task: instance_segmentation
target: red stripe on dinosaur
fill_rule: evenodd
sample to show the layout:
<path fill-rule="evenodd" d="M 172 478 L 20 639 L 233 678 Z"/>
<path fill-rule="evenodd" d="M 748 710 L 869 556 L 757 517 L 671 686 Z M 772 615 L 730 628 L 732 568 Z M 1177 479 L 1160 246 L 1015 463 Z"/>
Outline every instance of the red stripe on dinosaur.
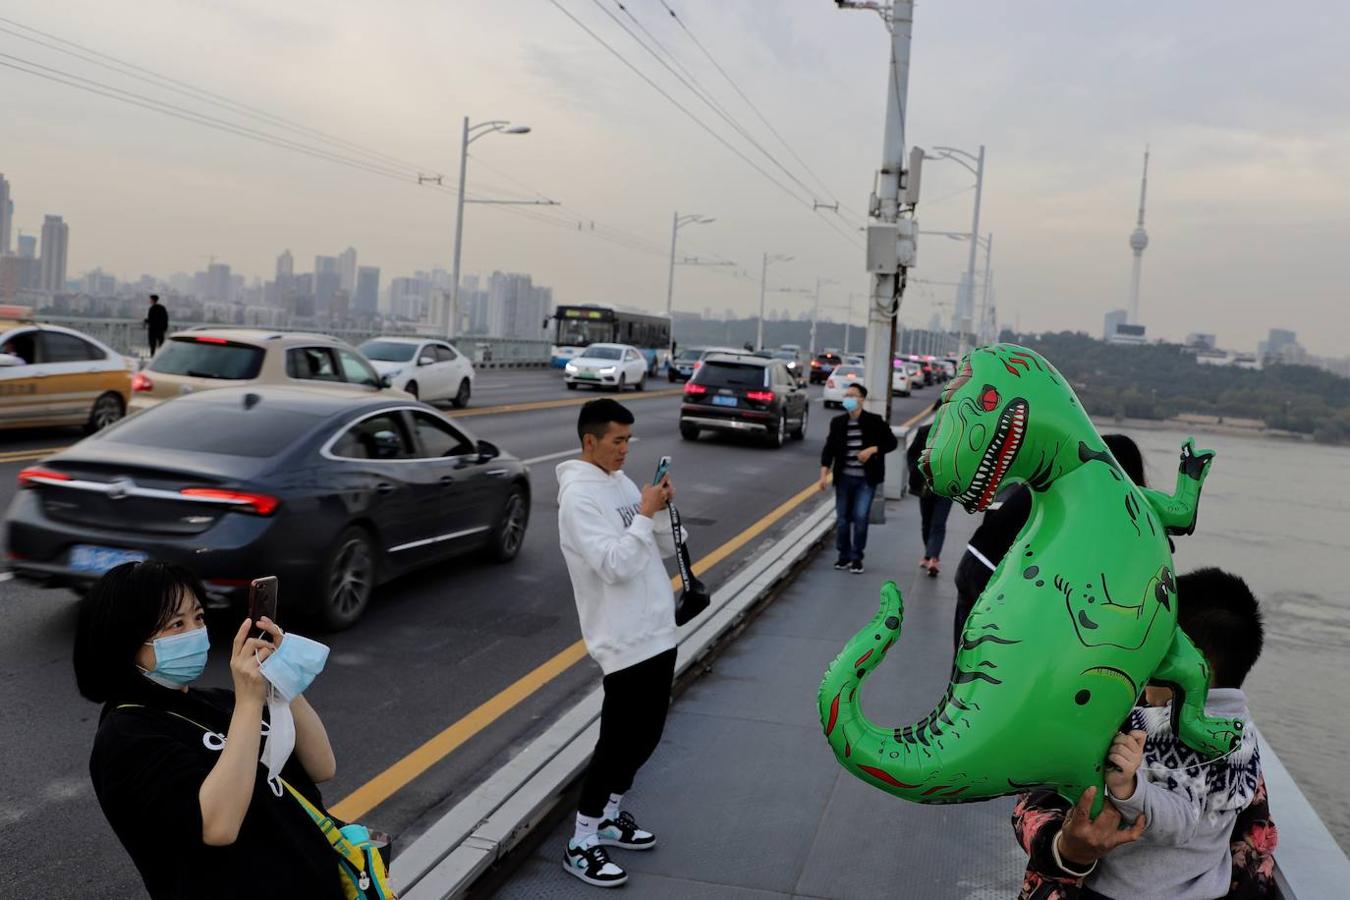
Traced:
<path fill-rule="evenodd" d="M 882 653 L 884 654 L 887 652 L 894 642 L 894 638 L 888 640 L 882 649 Z"/>
<path fill-rule="evenodd" d="M 1026 359 L 1015 355 L 1010 357 L 1011 362 L 1014 364 L 1020 364 L 1021 366 L 1029 371 L 1030 365 Z"/>
<path fill-rule="evenodd" d="M 864 663 L 873 655 L 874 649 L 870 649 L 854 662 L 854 668 L 858 668 Z"/>
<path fill-rule="evenodd" d="M 851 757 L 851 744 L 846 738 L 845 757 L 847 758 Z"/>
<path fill-rule="evenodd" d="M 913 789 L 918 787 L 918 785 L 907 784 L 899 781 L 892 776 L 880 769 L 863 765 L 858 765 L 859 769 L 870 776 L 893 786 L 905 789 Z"/>
<path fill-rule="evenodd" d="M 837 722 L 840 700 L 840 696 L 838 693 L 831 704 L 830 715 L 824 734 L 828 737 L 831 733 Z"/>

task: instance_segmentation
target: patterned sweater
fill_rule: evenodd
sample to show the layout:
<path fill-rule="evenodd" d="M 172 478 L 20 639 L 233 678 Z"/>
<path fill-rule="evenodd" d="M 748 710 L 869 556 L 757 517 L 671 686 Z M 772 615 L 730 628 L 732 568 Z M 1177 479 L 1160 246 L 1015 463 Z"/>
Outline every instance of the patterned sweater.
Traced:
<path fill-rule="evenodd" d="M 1171 735 L 1170 707 L 1134 709 L 1125 728 L 1148 733 L 1135 795 L 1115 804 L 1130 821 L 1143 811 L 1148 814 L 1148 827 L 1139 841 L 1121 846 L 1102 860 L 1087 881 L 1092 889 L 1113 898 L 1159 897 L 1250 898 L 1268 896 L 1272 889 L 1276 830 L 1270 818 L 1253 729 L 1249 729 L 1243 745 L 1228 757 L 1208 763 Z M 1073 900 L 1081 895 L 1082 882 L 1056 867 L 1050 847 L 1070 806 L 1051 791 L 1022 795 L 1013 814 L 1014 831 L 1031 858 L 1020 896 L 1026 900 Z M 1241 691 L 1212 690 L 1207 708 L 1213 715 L 1247 715 Z"/>

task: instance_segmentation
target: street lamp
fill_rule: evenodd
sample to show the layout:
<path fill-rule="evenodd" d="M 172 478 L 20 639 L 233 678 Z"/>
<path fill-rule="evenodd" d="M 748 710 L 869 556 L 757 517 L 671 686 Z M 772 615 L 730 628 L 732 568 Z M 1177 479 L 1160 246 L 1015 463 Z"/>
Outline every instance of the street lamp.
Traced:
<path fill-rule="evenodd" d="M 515 135 L 526 134 L 531 131 L 529 126 L 512 124 L 505 120 L 493 120 L 471 125 L 467 115 L 463 120 L 463 130 L 458 191 L 457 215 L 452 272 L 451 298 L 446 323 L 447 337 L 454 337 L 458 327 L 459 311 L 460 268 L 466 185 L 466 170 L 469 144 L 487 134 L 498 133 Z"/>
<path fill-rule="evenodd" d="M 667 301 L 666 312 L 667 318 L 671 318 L 673 310 L 673 280 L 675 268 L 676 244 L 679 229 L 689 224 L 708 224 L 714 222 L 715 218 L 692 214 L 682 216 L 676 211 L 673 216 L 672 237 L 668 278 Z M 672 321 L 671 334 L 672 343 L 674 331 Z"/>
<path fill-rule="evenodd" d="M 827 284 L 838 284 L 838 282 L 832 279 L 822 279 L 819 275 L 816 279 L 815 299 L 811 324 L 810 337 L 810 354 L 813 359 L 816 352 L 817 320 L 818 322 L 820 307 L 820 293 L 822 285 Z"/>
<path fill-rule="evenodd" d="M 967 351 L 965 334 L 969 331 L 965 326 L 966 317 L 973 316 L 974 280 L 978 240 L 985 152 L 985 146 L 981 144 L 977 155 L 952 147 L 934 147 L 935 153 L 924 155 L 929 159 L 946 159 L 960 164 L 975 176 L 975 192 L 972 225 L 969 233 L 970 243 L 967 272 L 963 299 L 958 305 L 956 326 L 961 335 L 961 354 Z"/>
<path fill-rule="evenodd" d="M 759 313 L 757 328 L 756 349 L 764 350 L 764 334 L 765 300 L 768 267 L 771 262 L 785 262 L 793 260 L 793 256 L 776 254 L 771 255 L 766 252 L 763 256 Z"/>

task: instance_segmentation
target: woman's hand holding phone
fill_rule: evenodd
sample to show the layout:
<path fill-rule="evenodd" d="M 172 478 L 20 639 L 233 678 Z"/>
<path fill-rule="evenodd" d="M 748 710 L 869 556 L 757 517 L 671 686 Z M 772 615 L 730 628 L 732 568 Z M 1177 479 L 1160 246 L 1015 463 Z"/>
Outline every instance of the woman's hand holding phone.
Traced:
<path fill-rule="evenodd" d="M 248 637 L 253 623 L 251 619 L 246 619 L 241 624 L 233 640 L 230 664 L 231 675 L 237 700 L 253 700 L 260 705 L 265 702 L 268 683 L 260 671 L 260 665 L 274 650 L 276 645 L 270 640 Z M 281 637 L 281 630 L 267 618 L 262 618 L 257 625 L 279 644 Z"/>

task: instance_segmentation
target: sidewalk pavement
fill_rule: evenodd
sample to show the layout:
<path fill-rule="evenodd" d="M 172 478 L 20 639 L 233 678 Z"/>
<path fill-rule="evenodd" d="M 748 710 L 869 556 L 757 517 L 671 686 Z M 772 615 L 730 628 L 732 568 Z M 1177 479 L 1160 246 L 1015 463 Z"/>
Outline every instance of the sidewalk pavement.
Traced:
<path fill-rule="evenodd" d="M 870 527 L 865 575 L 833 571 L 833 542 L 826 543 L 793 581 L 675 702 L 660 746 L 624 802 L 643 826 L 657 832 L 659 845 L 648 852 L 610 851 L 631 876 L 622 891 L 641 898 L 825 898 L 843 900 L 892 896 L 927 900 L 1005 898 L 1016 895 L 1025 861 L 1009 825 L 1012 798 L 952 806 L 922 806 L 903 801 L 863 783 L 839 767 L 821 733 L 815 698 L 823 672 L 845 642 L 875 614 L 881 583 L 895 579 L 905 597 L 905 631 L 883 665 L 866 682 L 868 717 L 885 726 L 908 724 L 929 712 L 945 690 L 950 671 L 955 567 L 977 520 L 955 507 L 950 516 L 943 575 L 932 580 L 917 568 L 922 552 L 917 501 L 887 502 L 887 523 Z M 562 871 L 561 853 L 574 825 L 570 811 L 494 894 L 502 898 L 590 898 L 605 894 Z"/>

